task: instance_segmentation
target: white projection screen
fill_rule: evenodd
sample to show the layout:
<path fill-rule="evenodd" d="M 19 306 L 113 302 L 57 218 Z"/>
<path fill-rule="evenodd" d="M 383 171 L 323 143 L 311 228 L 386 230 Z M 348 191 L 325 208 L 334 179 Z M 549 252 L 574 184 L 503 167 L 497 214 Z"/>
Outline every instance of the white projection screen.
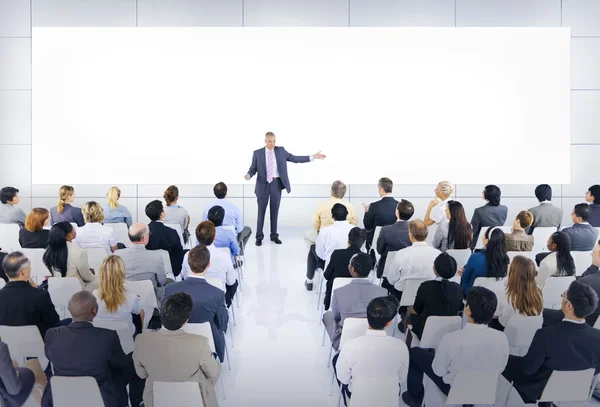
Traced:
<path fill-rule="evenodd" d="M 296 156 L 324 152 L 328 159 L 303 165 L 288 164 L 293 184 L 330 184 L 335 178 L 350 183 L 370 184 L 385 175 L 402 184 L 431 184 L 447 178 L 455 183 L 555 184 L 570 183 L 570 33 L 568 28 L 33 28 L 32 53 L 32 140 L 33 184 L 116 184 L 212 184 L 216 182 L 243 183 L 254 150 L 264 147 L 264 134 L 269 130 L 277 135 L 277 144 Z"/>

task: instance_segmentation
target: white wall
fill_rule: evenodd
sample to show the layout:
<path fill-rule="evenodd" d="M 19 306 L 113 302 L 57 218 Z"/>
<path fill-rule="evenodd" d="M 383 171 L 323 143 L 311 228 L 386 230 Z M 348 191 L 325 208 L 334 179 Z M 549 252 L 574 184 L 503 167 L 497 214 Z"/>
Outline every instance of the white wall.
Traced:
<path fill-rule="evenodd" d="M 600 0 L 285 0 L 0 0 L 0 185 L 13 185 L 21 190 L 21 207 L 27 211 L 33 206 L 54 206 L 59 185 L 43 186 L 31 184 L 31 26 L 237 26 L 562 26 L 572 27 L 572 130 L 571 153 L 572 159 L 571 184 L 554 186 L 554 203 L 565 208 L 565 224 L 570 224 L 570 210 L 575 203 L 581 202 L 589 185 L 600 182 L 594 171 L 600 152 L 600 15 Z M 310 226 L 310 217 L 318 201 L 328 196 L 328 186 L 295 185 L 290 195 L 284 195 L 279 225 L 305 227 Z M 142 209 L 149 200 L 161 197 L 166 185 L 120 185 L 123 194 L 122 201 L 140 220 L 146 220 Z M 181 203 L 190 211 L 193 225 L 198 222 L 204 205 L 212 199 L 212 185 L 180 185 Z M 534 205 L 533 185 L 501 185 L 504 203 L 509 207 L 509 219 L 520 210 Z M 412 201 L 417 209 L 416 215 L 422 217 L 433 192 L 434 185 L 402 185 L 402 179 L 396 179 L 395 195 Z M 244 208 L 246 223 L 254 228 L 256 219 L 256 204 L 252 183 L 244 185 L 230 185 L 230 197 Z M 480 197 L 484 185 L 457 185 L 455 195 L 464 204 L 469 217 L 474 208 L 482 204 Z M 348 195 L 362 219 L 362 202 L 369 202 L 377 198 L 375 185 L 350 185 Z M 93 199 L 103 202 L 108 186 L 76 185 L 77 204 Z M 126 159 L 126 154 L 100 143 L 92 149 L 99 154 L 106 151 L 116 158 Z M 473 157 L 473 171 L 485 171 L 485 157 Z M 70 172 L 68 157 L 56 157 L 56 163 Z M 507 157 L 507 165 L 517 165 L 515 157 Z M 523 152 L 522 160 L 537 151 Z M 406 180 L 415 169 L 406 169 Z M 199 163 L 198 171 L 204 170 Z"/>

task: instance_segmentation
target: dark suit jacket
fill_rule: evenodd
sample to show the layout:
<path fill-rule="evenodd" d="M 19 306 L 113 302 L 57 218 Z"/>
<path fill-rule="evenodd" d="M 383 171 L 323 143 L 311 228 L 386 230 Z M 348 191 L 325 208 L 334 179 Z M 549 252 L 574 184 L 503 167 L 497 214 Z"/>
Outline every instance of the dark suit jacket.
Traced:
<path fill-rule="evenodd" d="M 64 221 L 76 223 L 79 228 L 85 225 L 85 221 L 82 213 L 80 208 L 71 206 L 70 204 L 65 204 L 62 213 L 58 213 L 58 207 L 53 207 L 50 209 L 51 219 L 51 223 L 52 225 L 56 223 Z"/>
<path fill-rule="evenodd" d="M 360 248 L 353 246 L 349 246 L 348 248 L 335 250 L 333 251 L 324 274 L 324 278 L 327 280 L 325 298 L 324 300 L 325 310 L 329 310 L 334 279 L 338 277 L 351 277 L 348 266 L 350 261 L 353 256 L 361 251 Z"/>
<path fill-rule="evenodd" d="M 578 279 L 579 281 L 588 285 L 596 292 L 600 298 L 600 273 L 595 273 L 590 273 Z M 586 317 L 586 322 L 591 326 L 593 326 L 597 319 L 600 314 L 600 302 L 597 308 L 590 316 Z M 592 265 L 590 268 L 595 266 Z"/>
<path fill-rule="evenodd" d="M 31 286 L 28 282 L 22 281 L 16 281 L 12 282 L 8 282 L 4 288 L 0 290 L 0 325 L 15 326 L 21 326 L 36 325 L 38 328 L 42 337 L 44 337 L 48 329 L 59 326 L 60 321 L 59 317 L 51 300 L 48 292 Z"/>
<path fill-rule="evenodd" d="M 124 354 L 116 331 L 94 327 L 90 322 L 74 322 L 67 326 L 63 326 L 49 330 L 45 339 L 45 352 L 54 369 L 54 376 L 90 376 L 95 378 L 98 384 L 103 401 L 106 407 L 122 407 L 128 404 L 126 386 L 133 378 L 134 368 L 132 359 Z M 53 405 L 50 384 L 49 382 L 44 394 L 42 403 L 44 407 Z"/>
<path fill-rule="evenodd" d="M 385 226 L 394 224 L 397 221 L 396 212 L 398 201 L 390 196 L 382 198 L 378 201 L 371 203 L 368 210 L 364 215 L 363 223 L 365 228 L 367 231 L 366 243 L 368 248 L 371 248 L 376 226 Z"/>
<path fill-rule="evenodd" d="M 254 151 L 253 154 L 252 163 L 248 171 L 248 175 L 251 177 L 258 173 L 255 188 L 255 193 L 258 198 L 262 197 L 268 187 L 267 176 L 266 158 L 265 147 Z M 287 162 L 300 163 L 310 162 L 310 156 L 295 156 L 286 151 L 284 147 L 275 146 L 274 150 L 279 177 L 288 193 L 291 191 L 291 186 L 288 175 L 287 166 Z"/>
<path fill-rule="evenodd" d="M 591 213 L 589 218 L 588 220 L 590 224 L 594 227 L 600 227 L 600 205 L 598 204 L 590 204 Z"/>
<path fill-rule="evenodd" d="M 211 326 L 217 354 L 222 362 L 224 360 L 225 344 L 225 338 L 224 334 L 227 330 L 228 318 L 228 312 L 225 303 L 225 295 L 223 291 L 218 288 L 211 285 L 203 278 L 189 277 L 186 280 L 166 285 L 164 299 L 173 294 L 179 292 L 183 292 L 188 294 L 192 297 L 193 303 L 192 315 L 190 316 L 189 323 L 197 323 L 210 322 Z"/>
<path fill-rule="evenodd" d="M 473 233 L 473 239 L 471 247 L 474 248 L 477 244 L 480 231 L 482 227 L 486 227 L 503 226 L 507 217 L 507 207 L 503 205 L 494 206 L 488 203 L 485 205 L 475 209 L 471 222 Z"/>
<path fill-rule="evenodd" d="M 381 229 L 379 237 L 376 243 L 377 252 L 381 255 L 381 257 L 377 266 L 377 277 L 380 278 L 382 277 L 388 252 L 401 250 L 412 245 L 408 235 L 408 221 L 398 221 L 391 225 L 385 226 Z"/>
<path fill-rule="evenodd" d="M 39 232 L 31 232 L 24 228 L 21 228 L 19 232 L 19 242 L 22 248 L 29 248 L 33 249 L 40 248 L 44 249 L 47 245 L 50 231 L 45 229 Z"/>
<path fill-rule="evenodd" d="M 569 227 L 565 228 L 561 231 L 569 235 L 571 242 L 571 251 L 592 251 L 597 242 L 598 232 L 594 227 L 589 224 L 583 224 L 579 223 Z"/>
<path fill-rule="evenodd" d="M 177 231 L 165 225 L 161 222 L 154 221 L 149 223 L 150 235 L 146 250 L 157 250 L 162 249 L 168 251 L 174 276 L 178 276 L 181 272 L 183 260 L 185 253 L 181 244 L 181 241 Z"/>

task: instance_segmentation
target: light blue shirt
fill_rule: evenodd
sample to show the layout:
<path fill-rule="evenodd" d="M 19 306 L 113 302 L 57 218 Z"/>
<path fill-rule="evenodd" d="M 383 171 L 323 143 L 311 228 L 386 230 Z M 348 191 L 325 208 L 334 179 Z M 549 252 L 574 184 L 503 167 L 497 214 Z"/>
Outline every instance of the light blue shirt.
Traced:
<path fill-rule="evenodd" d="M 203 217 L 203 221 L 206 221 L 208 218 L 208 213 L 210 209 L 217 205 L 223 207 L 225 213 L 222 225 L 225 226 L 234 226 L 237 234 L 241 233 L 244 227 L 243 218 L 242 214 L 240 210 L 236 205 L 225 199 L 217 199 L 209 205 L 204 209 Z"/>
<path fill-rule="evenodd" d="M 240 253 L 240 248 L 238 243 L 236 237 L 232 231 L 224 228 L 220 226 L 216 228 L 216 234 L 214 242 L 214 247 L 226 247 L 230 249 L 232 256 L 238 256 Z"/>
<path fill-rule="evenodd" d="M 129 228 L 132 224 L 132 217 L 130 213 L 126 207 L 121 205 L 116 206 L 114 210 L 110 208 L 110 204 L 103 207 L 103 211 L 105 219 L 104 218 L 104 223 L 126 223 Z"/>

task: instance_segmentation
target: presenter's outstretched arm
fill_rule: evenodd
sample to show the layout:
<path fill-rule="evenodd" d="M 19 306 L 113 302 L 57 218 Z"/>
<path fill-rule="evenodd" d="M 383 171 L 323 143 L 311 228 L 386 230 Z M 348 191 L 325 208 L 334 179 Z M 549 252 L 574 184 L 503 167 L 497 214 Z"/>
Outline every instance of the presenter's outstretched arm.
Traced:
<path fill-rule="evenodd" d="M 257 170 L 257 168 L 256 157 L 253 155 L 252 163 L 246 175 L 244 176 L 245 180 L 249 180 L 251 178 L 256 174 Z M 318 152 L 311 156 L 312 159 L 315 159 L 322 160 L 326 158 L 326 155 L 321 153 L 321 151 Z"/>

